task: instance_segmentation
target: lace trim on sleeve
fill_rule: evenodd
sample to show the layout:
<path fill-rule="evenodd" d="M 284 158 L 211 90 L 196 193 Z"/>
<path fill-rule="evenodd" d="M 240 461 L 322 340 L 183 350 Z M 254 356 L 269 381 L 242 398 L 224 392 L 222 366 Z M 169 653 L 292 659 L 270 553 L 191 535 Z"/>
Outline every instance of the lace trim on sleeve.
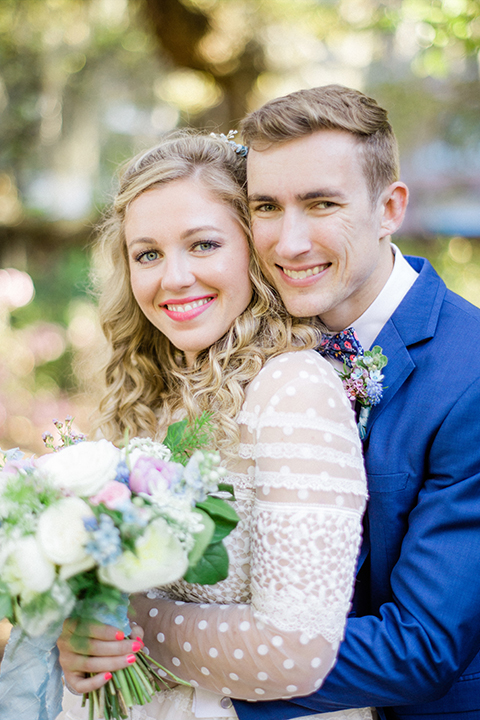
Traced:
<path fill-rule="evenodd" d="M 315 446 L 310 444 L 281 442 L 279 443 L 262 443 L 258 442 L 254 444 L 240 444 L 239 449 L 239 456 L 245 459 L 257 459 L 261 458 L 280 459 L 313 460 L 329 463 L 333 465 L 337 465 L 342 468 L 349 467 L 359 470 L 363 467 L 362 457 L 356 454 L 346 453 L 329 447 L 321 446 Z"/>
<path fill-rule="evenodd" d="M 259 431 L 267 427 L 274 428 L 311 429 L 323 432 L 329 432 L 350 442 L 357 432 L 355 424 L 348 425 L 344 423 L 339 423 L 323 416 L 317 416 L 315 410 L 311 409 L 305 413 L 289 412 L 277 412 L 270 406 L 265 413 L 259 415 L 254 412 L 250 412 L 243 410 L 239 413 L 237 420 L 240 425 L 245 425 L 250 432 Z"/>
<path fill-rule="evenodd" d="M 318 475 L 307 474 L 291 473 L 282 475 L 277 472 L 272 472 L 265 471 L 257 473 L 256 482 L 257 487 L 263 487 L 265 486 L 276 489 L 284 488 L 289 490 L 312 489 L 324 491 L 328 492 L 349 493 L 359 496 L 365 496 L 365 482 L 360 478 L 344 478 L 336 476 L 332 476 L 326 471 L 321 471 Z"/>

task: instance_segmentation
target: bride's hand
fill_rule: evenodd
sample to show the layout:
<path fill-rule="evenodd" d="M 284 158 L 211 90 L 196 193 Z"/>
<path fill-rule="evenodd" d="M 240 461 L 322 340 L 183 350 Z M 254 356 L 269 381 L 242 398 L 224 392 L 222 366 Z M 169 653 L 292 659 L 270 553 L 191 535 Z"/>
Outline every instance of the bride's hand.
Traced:
<path fill-rule="evenodd" d="M 134 639 L 124 639 L 123 633 L 113 626 L 97 624 L 83 624 L 67 618 L 57 643 L 60 654 L 60 663 L 64 673 L 67 686 L 72 690 L 78 693 L 90 692 L 103 686 L 111 677 L 113 671 L 127 667 L 135 662 L 136 658 L 135 654 L 143 647 L 143 630 L 139 625 L 134 626 Z M 85 677 L 85 673 L 94 673 L 93 677 Z"/>

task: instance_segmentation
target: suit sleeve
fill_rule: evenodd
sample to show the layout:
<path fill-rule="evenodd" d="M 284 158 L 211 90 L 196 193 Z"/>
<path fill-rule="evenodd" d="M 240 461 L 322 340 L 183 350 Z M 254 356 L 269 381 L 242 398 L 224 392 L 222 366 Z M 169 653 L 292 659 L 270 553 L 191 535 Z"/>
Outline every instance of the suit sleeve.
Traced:
<path fill-rule="evenodd" d="M 319 713 L 351 707 L 408 705 L 431 701 L 443 697 L 480 649 L 480 624 L 478 620 L 480 597 L 480 382 L 476 380 L 460 397 L 445 419 L 435 438 L 429 453 L 429 474 L 419 494 L 417 504 L 410 514 L 408 530 L 403 542 L 400 557 L 391 574 L 392 600 L 381 606 L 379 616 L 352 617 L 348 620 L 346 634 L 335 666 L 317 693 L 305 698 L 295 698 L 291 702 Z M 293 717 L 279 708 L 276 717 Z"/>

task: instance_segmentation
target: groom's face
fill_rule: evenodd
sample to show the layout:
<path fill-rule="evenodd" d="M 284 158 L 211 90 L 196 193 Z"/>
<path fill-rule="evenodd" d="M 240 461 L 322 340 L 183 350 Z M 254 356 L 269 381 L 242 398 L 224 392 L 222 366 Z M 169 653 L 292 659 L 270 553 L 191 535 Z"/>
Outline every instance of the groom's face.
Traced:
<path fill-rule="evenodd" d="M 289 312 L 296 317 L 319 315 L 328 328 L 336 331 L 345 328 L 357 319 L 377 296 L 390 274 L 393 261 L 386 230 L 382 226 L 384 207 L 382 201 L 372 204 L 361 160 L 362 149 L 353 135 L 344 131 L 323 130 L 301 138 L 272 145 L 265 150 L 250 150 L 247 163 L 248 186 L 254 241 L 262 260 L 264 272 L 277 288 Z"/>

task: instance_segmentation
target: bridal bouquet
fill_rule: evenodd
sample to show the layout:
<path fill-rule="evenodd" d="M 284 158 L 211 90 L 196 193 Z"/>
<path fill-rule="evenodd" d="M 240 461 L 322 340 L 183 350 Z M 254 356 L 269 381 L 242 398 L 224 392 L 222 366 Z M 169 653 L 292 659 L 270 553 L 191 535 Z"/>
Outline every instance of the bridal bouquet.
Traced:
<path fill-rule="evenodd" d="M 228 575 L 228 556 L 221 540 L 236 526 L 238 518 L 230 505 L 218 496 L 231 491 L 231 487 L 223 484 L 218 454 L 202 450 L 209 418 L 202 416 L 190 427 L 186 421 L 170 426 L 164 444 L 141 438 L 130 439 L 121 450 L 106 440 L 90 442 L 72 432 L 70 419 L 64 424 L 56 423 L 62 439 L 61 446 L 55 449 L 51 435 L 43 439 L 55 452 L 27 461 L 15 450 L 0 455 L 0 617 L 6 617 L 22 631 L 15 653 L 25 639 L 44 654 L 41 640 L 48 637 L 51 651 L 66 617 L 76 617 L 82 620 L 108 622 L 129 633 L 127 616 L 128 594 L 167 584 L 183 577 L 190 582 L 214 584 Z M 139 652 L 138 662 L 123 671 L 117 671 L 101 690 L 90 694 L 90 717 L 126 718 L 129 706 L 149 702 L 163 680 Z M 46 707 L 50 701 L 46 690 L 39 699 L 39 719 L 54 717 Z M 9 694 L 2 691 L 0 674 L 0 704 Z M 20 717 L 18 707 L 12 708 L 12 719 Z M 2 720 L 11 719 L 2 713 Z"/>

